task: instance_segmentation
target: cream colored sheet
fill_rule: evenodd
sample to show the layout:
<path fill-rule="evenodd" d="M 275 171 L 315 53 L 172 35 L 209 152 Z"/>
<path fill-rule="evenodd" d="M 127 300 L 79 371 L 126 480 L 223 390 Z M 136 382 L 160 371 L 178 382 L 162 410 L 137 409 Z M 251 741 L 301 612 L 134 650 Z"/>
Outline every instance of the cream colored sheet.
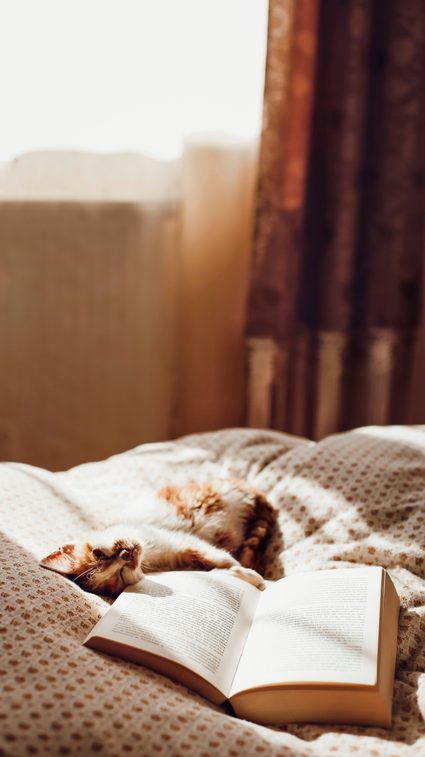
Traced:
<path fill-rule="evenodd" d="M 102 462 L 84 465 L 60 474 L 20 464 L 0 464 L 1 575 L 0 748 L 7 755 L 97 754 L 102 755 L 219 755 L 223 757 L 258 755 L 397 755 L 425 753 L 425 504 L 425 427 L 375 427 L 331 437 L 316 444 L 274 432 L 237 429 L 192 436 L 164 444 L 144 445 Z M 212 475 L 236 475 L 263 489 L 280 509 L 279 527 L 268 549 L 268 578 L 300 571 L 357 564 L 375 564 L 387 567 L 401 597 L 402 605 L 392 730 L 349 726 L 294 725 L 282 728 L 268 728 L 239 720 L 176 683 L 146 669 L 93 652 L 82 646 L 83 639 L 108 606 L 106 600 L 83 592 L 76 584 L 37 566 L 39 557 L 100 521 L 107 521 L 122 509 L 143 509 L 143 493 L 169 482 L 204 479 Z"/>

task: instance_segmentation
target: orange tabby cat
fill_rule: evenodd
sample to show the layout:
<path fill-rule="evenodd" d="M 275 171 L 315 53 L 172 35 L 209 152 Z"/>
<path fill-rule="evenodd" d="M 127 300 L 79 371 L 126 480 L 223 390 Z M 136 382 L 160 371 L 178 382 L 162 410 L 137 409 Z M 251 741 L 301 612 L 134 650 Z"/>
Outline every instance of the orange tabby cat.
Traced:
<path fill-rule="evenodd" d="M 189 483 L 183 486 L 165 486 L 149 501 L 143 502 L 143 519 L 134 523 L 116 524 L 93 534 L 85 541 L 65 545 L 42 560 L 41 565 L 65 575 L 71 576 L 86 590 L 100 594 L 116 595 L 126 587 L 141 580 L 146 573 L 171 570 L 200 570 L 225 569 L 232 574 L 262 589 L 265 583 L 257 571 L 261 569 L 261 557 L 274 520 L 274 510 L 263 494 L 238 480 L 230 479 L 220 479 L 205 483 Z"/>

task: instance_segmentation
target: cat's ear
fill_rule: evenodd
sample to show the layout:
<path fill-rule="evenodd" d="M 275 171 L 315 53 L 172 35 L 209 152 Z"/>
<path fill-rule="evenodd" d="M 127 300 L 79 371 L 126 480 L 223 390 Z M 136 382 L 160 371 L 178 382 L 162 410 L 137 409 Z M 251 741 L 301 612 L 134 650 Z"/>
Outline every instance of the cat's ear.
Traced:
<path fill-rule="evenodd" d="M 76 572 L 79 561 L 79 556 L 77 546 L 74 544 L 66 544 L 40 561 L 40 565 L 51 570 L 55 571 L 64 575 L 71 575 Z"/>

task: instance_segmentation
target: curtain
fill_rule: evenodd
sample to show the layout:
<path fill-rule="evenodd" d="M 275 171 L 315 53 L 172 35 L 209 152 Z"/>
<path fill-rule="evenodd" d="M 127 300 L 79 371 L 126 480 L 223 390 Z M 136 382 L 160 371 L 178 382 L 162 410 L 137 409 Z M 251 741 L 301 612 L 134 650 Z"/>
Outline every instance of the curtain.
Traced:
<path fill-rule="evenodd" d="M 317 438 L 348 427 L 406 421 L 407 392 L 420 310 L 424 222 L 425 152 L 425 7 L 422 0 L 270 0 L 264 111 L 250 289 L 247 311 L 248 381 L 247 415 L 249 426 L 268 426 Z"/>
<path fill-rule="evenodd" d="M 164 162 L 142 156 L 77 154 L 36 152 L 6 165 L 0 176 L 0 366 L 0 459 L 15 460 L 61 470 L 87 460 L 100 459 L 146 441 L 158 441 L 194 431 L 242 424 L 244 375 L 244 309 L 249 267 L 250 237 L 253 216 L 257 143 L 210 137 L 187 139 L 184 154 L 179 160 Z"/>

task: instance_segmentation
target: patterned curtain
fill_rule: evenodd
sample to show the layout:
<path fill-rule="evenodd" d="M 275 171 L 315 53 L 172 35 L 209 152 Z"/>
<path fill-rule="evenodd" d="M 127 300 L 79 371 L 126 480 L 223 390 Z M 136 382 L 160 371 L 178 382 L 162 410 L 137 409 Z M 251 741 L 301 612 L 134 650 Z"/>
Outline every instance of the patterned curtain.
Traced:
<path fill-rule="evenodd" d="M 345 428 L 372 423 L 403 422 L 412 352 L 419 315 L 424 233 L 425 181 L 425 2 L 420 0 L 270 0 L 264 114 L 251 282 L 247 316 L 248 358 L 248 425 L 270 427 L 317 438 Z"/>

